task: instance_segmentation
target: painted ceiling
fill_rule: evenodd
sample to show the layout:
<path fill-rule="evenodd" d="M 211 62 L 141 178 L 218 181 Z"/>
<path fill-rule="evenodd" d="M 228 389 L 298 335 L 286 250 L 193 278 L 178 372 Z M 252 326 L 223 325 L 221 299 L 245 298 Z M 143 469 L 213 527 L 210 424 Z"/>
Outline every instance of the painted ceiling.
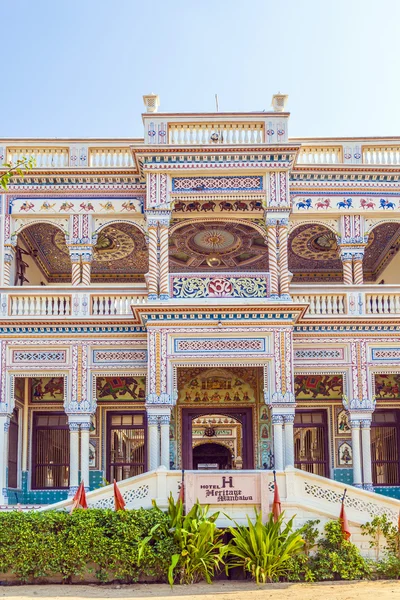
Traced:
<path fill-rule="evenodd" d="M 289 237 L 289 269 L 293 274 L 293 283 L 320 281 L 331 281 L 339 283 L 343 282 L 343 274 L 342 263 L 339 257 L 339 251 L 335 234 L 321 224 L 305 224 L 295 229 Z M 379 226 L 371 232 L 365 251 L 363 264 L 365 281 L 375 282 L 380 274 L 400 248 L 400 223 L 386 223 Z"/>
<path fill-rule="evenodd" d="M 99 234 L 92 264 L 92 280 L 96 282 L 105 279 L 109 282 L 132 281 L 143 280 L 143 274 L 148 271 L 148 252 L 145 238 L 142 232 L 129 223 L 117 223 L 106 227 Z M 49 283 L 71 282 L 71 264 L 69 254 L 64 235 L 59 229 L 50 224 L 44 223 L 39 223 L 25 229 L 21 234 L 25 242 L 31 250 L 37 250 L 36 260 Z"/>
<path fill-rule="evenodd" d="M 176 229 L 170 237 L 170 268 L 172 272 L 199 271 L 209 271 L 212 267 L 212 271 L 268 271 L 268 250 L 263 236 L 251 226 L 237 223 L 208 221 L 210 222 L 188 224 Z M 207 262 L 214 256 L 215 263 L 211 268 Z"/>

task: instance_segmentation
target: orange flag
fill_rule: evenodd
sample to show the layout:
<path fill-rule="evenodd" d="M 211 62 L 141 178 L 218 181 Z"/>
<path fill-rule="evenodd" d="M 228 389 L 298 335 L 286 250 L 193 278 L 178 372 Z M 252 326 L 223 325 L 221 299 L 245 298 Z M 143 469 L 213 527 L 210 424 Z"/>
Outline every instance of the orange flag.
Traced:
<path fill-rule="evenodd" d="M 399 510 L 398 523 L 398 531 L 400 534 L 400 512 Z"/>
<path fill-rule="evenodd" d="M 280 516 L 281 512 L 281 504 L 276 476 L 276 472 L 274 471 L 273 470 L 274 478 L 274 496 L 273 500 L 272 511 L 274 522 L 277 522 Z"/>
<path fill-rule="evenodd" d="M 79 507 L 84 509 L 88 508 L 86 499 L 86 495 L 83 480 L 82 480 L 74 497 L 73 498 L 73 503 L 71 511 L 71 513 L 77 508 Z"/>
<path fill-rule="evenodd" d="M 340 515 L 339 519 L 340 519 L 343 536 L 346 540 L 350 540 L 351 534 L 347 518 L 345 511 L 344 502 L 347 490 L 346 488 L 342 499 Z"/>
<path fill-rule="evenodd" d="M 115 511 L 121 510 L 125 510 L 125 506 L 126 504 L 120 491 L 117 485 L 117 483 L 115 479 L 114 480 L 114 505 Z"/>

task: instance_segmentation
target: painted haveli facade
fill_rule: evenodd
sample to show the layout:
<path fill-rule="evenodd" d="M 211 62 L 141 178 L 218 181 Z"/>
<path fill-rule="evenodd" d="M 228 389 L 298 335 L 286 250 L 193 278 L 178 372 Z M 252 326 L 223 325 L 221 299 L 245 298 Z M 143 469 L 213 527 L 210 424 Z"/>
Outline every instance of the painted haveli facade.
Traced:
<path fill-rule="evenodd" d="M 115 478 L 120 481 L 164 465 L 167 469 L 268 470 L 288 467 L 400 498 L 400 253 L 400 139 L 290 139 L 285 96 L 274 96 L 271 113 L 164 114 L 158 111 L 158 96 L 145 96 L 144 138 L 128 140 L 0 140 L 0 163 L 34 155 L 37 166 L 23 178 L 15 177 L 1 201 L 1 325 L 0 504 L 44 504 L 63 500 L 76 490 L 81 477 L 91 490 Z"/>

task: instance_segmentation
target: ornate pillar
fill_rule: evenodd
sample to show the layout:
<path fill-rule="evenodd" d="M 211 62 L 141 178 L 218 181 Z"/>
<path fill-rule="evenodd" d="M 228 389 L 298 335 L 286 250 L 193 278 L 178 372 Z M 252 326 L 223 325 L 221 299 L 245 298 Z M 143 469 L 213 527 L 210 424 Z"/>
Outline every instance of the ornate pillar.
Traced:
<path fill-rule="evenodd" d="M 283 415 L 284 423 L 284 442 L 285 450 L 284 454 L 285 458 L 285 467 L 294 467 L 294 419 L 295 415 L 294 414 L 287 414 Z"/>
<path fill-rule="evenodd" d="M 89 286 L 91 282 L 91 265 L 93 258 L 93 247 L 88 247 L 82 252 L 81 257 L 81 282 L 82 286 Z"/>
<path fill-rule="evenodd" d="M 169 413 L 160 415 L 160 422 L 161 444 L 161 459 L 160 464 L 166 467 L 169 471 L 170 467 L 170 448 L 169 450 L 170 442 L 170 410 Z"/>
<path fill-rule="evenodd" d="M 70 246 L 69 249 L 72 270 L 71 285 L 76 286 L 80 285 L 81 281 L 81 256 L 79 251 L 75 248 Z"/>
<path fill-rule="evenodd" d="M 285 219 L 280 219 L 278 232 L 279 234 L 279 265 L 280 287 L 280 295 L 282 299 L 289 299 L 290 301 L 289 286 L 290 282 L 288 264 L 288 219 L 284 218 Z"/>
<path fill-rule="evenodd" d="M 73 496 L 76 492 L 78 488 L 79 484 L 79 423 L 74 421 L 69 420 L 70 442 L 70 461 L 69 472 L 70 476 L 69 489 L 69 496 Z"/>
<path fill-rule="evenodd" d="M 160 253 L 160 300 L 168 300 L 169 298 L 169 231 L 170 213 L 169 213 L 159 221 L 159 231 Z"/>
<path fill-rule="evenodd" d="M 351 252 L 341 251 L 340 256 L 343 266 L 343 283 L 346 285 L 353 285 L 353 279 L 352 256 Z"/>
<path fill-rule="evenodd" d="M 374 491 L 373 487 L 372 476 L 371 448 L 371 424 L 372 420 L 368 418 L 365 418 L 360 421 L 361 425 L 362 451 L 363 480 L 364 489 L 371 491 Z"/>
<path fill-rule="evenodd" d="M 149 257 L 148 288 L 148 299 L 153 300 L 158 299 L 158 222 L 149 219 L 148 231 L 149 247 L 148 245 Z"/>
<path fill-rule="evenodd" d="M 90 486 L 89 481 L 89 450 L 90 432 L 91 422 L 88 421 L 80 423 L 81 437 L 81 481 L 84 481 L 85 490 L 89 490 Z"/>
<path fill-rule="evenodd" d="M 283 470 L 284 468 L 283 438 L 283 424 L 284 420 L 282 414 L 273 414 L 272 417 L 273 432 L 274 450 L 274 460 L 275 470 Z"/>
<path fill-rule="evenodd" d="M 267 232 L 268 254 L 269 267 L 271 292 L 271 298 L 276 300 L 279 296 L 279 282 L 278 269 L 277 246 L 277 220 L 268 218 L 267 221 Z"/>
<path fill-rule="evenodd" d="M 363 283 L 363 263 L 364 251 L 359 250 L 353 254 L 353 258 L 354 280 L 354 284 L 358 285 L 362 285 Z"/>
<path fill-rule="evenodd" d="M 2 413 L 0 416 L 0 485 L 0 504 L 8 504 L 7 483 L 8 454 L 8 433 L 10 421 L 10 414 L 6 414 Z"/>
<path fill-rule="evenodd" d="M 160 464 L 160 447 L 159 424 L 159 416 L 156 414 L 148 413 L 147 417 L 148 429 L 148 438 L 149 460 L 149 470 L 153 470 L 157 469 Z"/>
<path fill-rule="evenodd" d="M 353 419 L 350 414 L 350 422 L 352 443 L 353 457 L 353 486 L 361 488 L 362 486 L 361 454 L 360 439 L 360 419 Z"/>
<path fill-rule="evenodd" d="M 5 245 L 3 249 L 4 253 L 3 272 L 3 286 L 10 286 L 12 281 L 11 277 L 11 273 L 14 259 L 15 251 L 13 245 Z"/>

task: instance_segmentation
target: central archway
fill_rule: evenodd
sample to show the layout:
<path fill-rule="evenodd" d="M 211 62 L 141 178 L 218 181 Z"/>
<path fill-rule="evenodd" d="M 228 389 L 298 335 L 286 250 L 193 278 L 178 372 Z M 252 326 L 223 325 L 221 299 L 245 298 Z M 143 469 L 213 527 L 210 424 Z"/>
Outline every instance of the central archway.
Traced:
<path fill-rule="evenodd" d="M 203 442 L 193 448 L 193 469 L 200 470 L 207 470 L 211 469 L 226 470 L 233 468 L 232 452 L 227 447 L 220 443 L 216 442 Z"/>

